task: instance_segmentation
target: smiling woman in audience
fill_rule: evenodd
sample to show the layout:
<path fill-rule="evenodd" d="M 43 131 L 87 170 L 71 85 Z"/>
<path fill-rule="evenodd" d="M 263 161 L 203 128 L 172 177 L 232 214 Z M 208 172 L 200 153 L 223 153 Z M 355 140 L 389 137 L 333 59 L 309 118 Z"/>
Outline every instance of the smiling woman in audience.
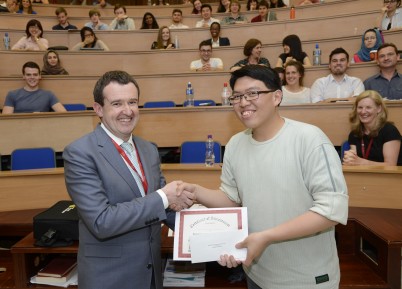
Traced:
<path fill-rule="evenodd" d="M 32 19 L 27 23 L 25 31 L 26 35 L 19 39 L 17 43 L 13 45 L 12 50 L 33 51 L 46 51 L 49 45 L 48 40 L 43 38 L 43 29 L 39 20 Z"/>
<path fill-rule="evenodd" d="M 193 3 L 193 9 L 191 14 L 201 14 L 201 10 L 202 2 L 199 0 L 194 0 Z"/>
<path fill-rule="evenodd" d="M 307 54 L 302 50 L 302 45 L 300 39 L 297 35 L 292 34 L 285 37 L 282 42 L 284 53 L 280 54 L 278 58 L 276 66 L 279 67 L 284 66 L 287 62 L 291 60 L 295 60 L 301 62 L 304 66 L 305 67 L 311 67 L 311 63 L 309 58 Z"/>
<path fill-rule="evenodd" d="M 373 60 L 375 60 L 370 58 L 370 51 L 375 50 L 377 50 L 379 46 L 383 43 L 381 35 L 379 30 L 377 29 L 367 29 L 362 36 L 361 45 L 361 49 L 355 54 L 354 55 L 352 59 L 352 63 L 368 62 Z"/>
<path fill-rule="evenodd" d="M 159 29 L 158 33 L 158 37 L 156 42 L 155 40 L 152 44 L 151 49 L 173 49 L 175 48 L 175 44 L 173 42 L 172 44 L 170 30 L 167 26 L 163 26 Z"/>
<path fill-rule="evenodd" d="M 247 7 L 246 5 L 247 11 L 253 11 L 257 10 L 258 3 L 257 0 L 248 0 L 247 3 Z"/>
<path fill-rule="evenodd" d="M 159 26 L 156 19 L 152 13 L 148 12 L 146 12 L 143 17 L 142 24 L 141 28 L 139 29 L 159 29 Z"/>
<path fill-rule="evenodd" d="M 220 0 L 219 3 L 217 11 L 217 13 L 224 13 L 229 12 L 229 9 L 231 2 L 230 0 Z"/>
<path fill-rule="evenodd" d="M 68 75 L 68 73 L 61 65 L 59 56 L 57 52 L 53 50 L 49 50 L 44 54 L 43 58 L 43 62 L 44 64 L 41 73 L 43 75 Z"/>
<path fill-rule="evenodd" d="M 33 12 L 32 4 L 31 0 L 23 0 L 20 2 L 19 9 L 17 12 L 19 14 L 37 14 L 34 10 Z"/>
<path fill-rule="evenodd" d="M 97 49 L 101 50 L 108 51 L 110 50 L 105 43 L 97 38 L 94 32 L 91 28 L 87 27 L 83 27 L 80 31 L 81 38 L 82 42 L 76 44 L 72 49 L 74 51 L 79 51 L 83 49 Z"/>
<path fill-rule="evenodd" d="M 269 67 L 270 67 L 270 64 L 267 58 L 261 57 L 262 49 L 262 44 L 260 40 L 252 38 L 247 41 L 244 47 L 244 48 L 243 52 L 246 57 L 245 59 L 239 61 L 230 68 L 230 71 L 234 71 L 237 70 L 246 65 L 252 64 L 256 64 L 263 65 Z"/>
<path fill-rule="evenodd" d="M 303 85 L 304 71 L 304 67 L 300 62 L 293 60 L 290 61 L 285 64 L 285 84 L 282 88 L 283 95 L 281 104 L 292 104 L 311 103 L 310 88 L 304 87 Z"/>
<path fill-rule="evenodd" d="M 366 90 L 357 97 L 349 118 L 351 125 L 351 132 L 348 139 L 351 149 L 344 153 L 343 162 L 344 165 L 402 165 L 401 134 L 391 122 L 387 121 L 388 111 L 382 97 L 378 92 L 371 90 Z"/>

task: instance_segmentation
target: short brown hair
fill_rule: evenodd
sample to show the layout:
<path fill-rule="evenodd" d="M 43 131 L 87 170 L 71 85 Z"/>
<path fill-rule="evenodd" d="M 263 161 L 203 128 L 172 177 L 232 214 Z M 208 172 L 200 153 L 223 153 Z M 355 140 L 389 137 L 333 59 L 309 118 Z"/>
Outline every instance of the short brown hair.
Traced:
<path fill-rule="evenodd" d="M 247 57 L 251 55 L 253 49 L 259 44 L 263 45 L 261 44 L 263 43 L 259 40 L 254 38 L 252 38 L 248 40 L 245 45 L 244 48 L 243 52 L 246 57 L 247 55 Z"/>
<path fill-rule="evenodd" d="M 65 8 L 61 7 L 59 7 L 55 10 L 55 13 L 57 16 L 61 13 L 65 13 L 63 14 L 67 15 L 67 10 L 66 12 Z"/>
<path fill-rule="evenodd" d="M 91 9 L 89 12 L 89 17 L 91 17 L 96 14 L 99 16 L 101 16 L 100 11 L 97 9 Z"/>

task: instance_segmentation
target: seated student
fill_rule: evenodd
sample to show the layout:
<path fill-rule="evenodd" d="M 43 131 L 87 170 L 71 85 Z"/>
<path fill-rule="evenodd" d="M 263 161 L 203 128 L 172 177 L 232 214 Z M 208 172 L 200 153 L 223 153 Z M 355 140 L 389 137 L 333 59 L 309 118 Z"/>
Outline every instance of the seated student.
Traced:
<path fill-rule="evenodd" d="M 247 3 L 247 11 L 253 11 L 257 10 L 258 3 L 257 0 L 248 0 Z"/>
<path fill-rule="evenodd" d="M 217 10 L 217 13 L 226 13 L 230 11 L 230 8 L 229 8 L 231 1 L 229 0 L 220 0 L 219 3 Z"/>
<path fill-rule="evenodd" d="M 303 51 L 302 50 L 302 45 L 300 40 L 298 36 L 293 34 L 294 35 L 289 35 L 284 38 L 282 42 L 283 50 L 284 48 L 284 53 L 280 54 L 278 58 L 276 66 L 278 67 L 283 66 L 285 66 L 286 63 L 291 60 L 295 60 L 301 62 L 304 66 L 305 67 L 311 67 L 311 63 L 309 58 L 307 54 Z"/>
<path fill-rule="evenodd" d="M 49 1 L 47 0 L 33 0 L 32 3 L 37 4 L 49 4 Z"/>
<path fill-rule="evenodd" d="M 302 64 L 299 61 L 291 60 L 285 64 L 285 85 L 281 87 L 283 95 L 281 104 L 294 104 L 311 103 L 310 88 L 308 88 L 303 86 L 304 70 L 305 70 Z"/>
<path fill-rule="evenodd" d="M 80 31 L 80 34 L 82 42 L 76 44 L 72 49 L 74 51 L 79 51 L 83 49 L 89 48 L 96 49 L 101 49 L 105 51 L 109 51 L 110 50 L 105 43 L 97 38 L 94 32 L 91 28 L 87 27 L 83 27 Z"/>
<path fill-rule="evenodd" d="M 92 29 L 93 30 L 109 30 L 109 29 L 108 25 L 100 21 L 100 19 L 101 15 L 99 10 L 97 9 L 91 9 L 89 12 L 90 22 L 85 23 L 85 27 L 88 27 Z"/>
<path fill-rule="evenodd" d="M 287 7 L 287 5 L 282 1 L 284 0 L 269 0 L 268 3 L 269 1 L 270 8 L 278 8 Z"/>
<path fill-rule="evenodd" d="M 252 18 L 251 22 L 259 22 L 272 21 L 277 20 L 277 17 L 275 12 L 269 11 L 269 5 L 265 0 L 261 0 L 258 5 L 258 9 L 259 15 L 253 18 Z"/>
<path fill-rule="evenodd" d="M 43 29 L 40 21 L 34 19 L 30 19 L 27 24 L 25 31 L 26 35 L 19 39 L 17 43 L 12 46 L 12 50 L 35 51 L 46 51 L 49 46 L 48 40 L 43 37 Z"/>
<path fill-rule="evenodd" d="M 350 115 L 351 131 L 348 139 L 351 149 L 344 153 L 343 162 L 344 165 L 394 165 L 402 166 L 402 158 L 401 135 L 397 128 L 391 123 L 387 121 L 388 113 L 386 106 L 382 97 L 378 92 L 371 90 L 366 90 L 357 97 Z"/>
<path fill-rule="evenodd" d="M 128 17 L 126 14 L 126 10 L 125 6 L 118 4 L 116 4 L 114 8 L 114 13 L 116 17 L 110 24 L 109 26 L 111 30 L 135 30 L 135 24 L 133 19 Z"/>
<path fill-rule="evenodd" d="M 44 54 L 43 59 L 43 61 L 44 65 L 41 72 L 42 75 L 68 75 L 69 73 L 62 67 L 60 63 L 60 59 L 58 53 L 54 50 L 49 50 Z"/>
<path fill-rule="evenodd" d="M 402 27 L 402 9 L 400 8 L 401 4 L 401 0 L 385 0 L 383 1 L 384 5 L 381 11 L 381 16 L 378 21 L 377 26 L 378 27 L 382 30 L 386 30 L 401 29 Z"/>
<path fill-rule="evenodd" d="M 356 53 L 352 59 L 351 63 L 356 63 L 367 62 L 375 60 L 370 58 L 370 51 L 373 50 L 378 50 L 378 47 L 383 43 L 381 35 L 379 30 L 377 29 L 367 29 L 362 36 L 361 46 L 360 50 Z"/>
<path fill-rule="evenodd" d="M 58 7 L 55 11 L 59 24 L 56 25 L 52 27 L 52 30 L 65 30 L 78 29 L 75 25 L 71 25 L 68 21 L 68 17 L 67 12 L 63 7 Z"/>
<path fill-rule="evenodd" d="M 19 9 L 18 2 L 17 0 L 7 0 L 1 5 L 0 6 L 0 12 L 9 13 L 16 13 L 18 10 Z"/>
<path fill-rule="evenodd" d="M 19 14 L 37 14 L 34 10 L 33 12 L 32 4 L 31 0 L 21 0 L 19 7 L 19 10 L 16 12 Z"/>
<path fill-rule="evenodd" d="M 194 0 L 193 3 L 193 9 L 191 13 L 192 14 L 201 14 L 201 10 L 202 2 L 199 0 Z"/>
<path fill-rule="evenodd" d="M 232 0 L 230 3 L 230 15 L 225 17 L 221 20 L 221 24 L 238 24 L 247 23 L 248 21 L 247 17 L 244 17 L 246 16 L 240 14 L 241 5 L 239 1 L 237 0 Z"/>
<path fill-rule="evenodd" d="M 101 8 L 104 8 L 108 6 L 111 6 L 111 4 L 105 0 L 94 0 L 93 2 L 92 0 L 92 5 L 95 6 L 97 6 Z"/>
<path fill-rule="evenodd" d="M 226 37 L 220 37 L 220 33 L 221 27 L 219 23 L 217 22 L 215 22 L 211 24 L 210 28 L 211 38 L 205 41 L 207 41 L 213 46 L 211 47 L 230 46 L 230 40 Z"/>
<path fill-rule="evenodd" d="M 159 29 L 159 26 L 156 19 L 152 13 L 148 12 L 146 12 L 143 17 L 142 24 L 141 28 L 139 29 Z"/>
<path fill-rule="evenodd" d="M 237 70 L 246 65 L 253 64 L 265 65 L 264 66 L 270 67 L 270 64 L 267 58 L 261 57 L 262 49 L 262 44 L 260 40 L 252 38 L 247 41 L 244 47 L 243 52 L 246 57 L 246 58 L 239 61 L 233 65 L 230 69 L 230 71 L 233 71 Z"/>
<path fill-rule="evenodd" d="M 22 88 L 8 92 L 4 104 L 2 114 L 38 112 L 47 112 L 51 111 L 60 112 L 66 111 L 64 107 L 53 93 L 39 88 L 39 82 L 41 78 L 40 69 L 37 63 L 29 61 L 25 63 L 22 68 L 23 78 L 25 82 L 25 86 Z"/>
<path fill-rule="evenodd" d="M 176 8 L 176 9 L 173 10 L 172 15 L 172 23 L 169 27 L 169 29 L 187 29 L 190 27 L 188 26 L 183 24 L 182 21 L 183 17 L 182 14 L 182 10 Z"/>
<path fill-rule="evenodd" d="M 157 41 L 154 41 L 152 44 L 151 49 L 173 49 L 175 48 L 175 44 L 171 41 L 171 36 L 169 28 L 167 26 L 163 26 L 159 29 L 158 34 Z"/>
<path fill-rule="evenodd" d="M 211 44 L 207 41 L 202 41 L 199 45 L 199 49 L 200 59 L 198 60 L 192 61 L 190 65 L 190 70 L 195 71 L 208 71 L 223 70 L 223 63 L 221 59 L 219 58 L 211 58 L 212 54 L 212 48 Z"/>
<path fill-rule="evenodd" d="M 197 28 L 206 27 L 204 28 L 208 27 L 209 28 L 212 23 L 215 22 L 219 22 L 221 21 L 217 19 L 212 17 L 212 8 L 210 4 L 203 4 L 201 7 L 201 15 L 203 19 L 197 22 L 195 27 Z"/>

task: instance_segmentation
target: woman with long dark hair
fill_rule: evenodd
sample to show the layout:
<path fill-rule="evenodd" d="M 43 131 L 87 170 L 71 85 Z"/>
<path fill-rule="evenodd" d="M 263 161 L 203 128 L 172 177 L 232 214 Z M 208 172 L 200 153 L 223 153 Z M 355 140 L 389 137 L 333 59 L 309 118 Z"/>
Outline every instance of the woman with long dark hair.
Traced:
<path fill-rule="evenodd" d="M 108 51 L 110 50 L 105 43 L 97 38 L 94 32 L 91 28 L 87 27 L 83 27 L 80 31 L 81 38 L 82 42 L 76 44 L 72 49 L 74 51 L 80 51 L 80 50 L 89 48 L 90 49 L 97 49 L 101 50 Z"/>
<path fill-rule="evenodd" d="M 311 63 L 309 58 L 307 54 L 302 50 L 302 45 L 300 39 L 297 35 L 292 34 L 287 36 L 283 39 L 282 46 L 283 44 L 284 53 L 280 54 L 278 58 L 276 66 L 279 67 L 284 66 L 287 62 L 291 60 L 295 60 L 301 62 L 304 66 L 305 67 L 310 67 Z"/>
<path fill-rule="evenodd" d="M 148 12 L 146 12 L 143 17 L 142 24 L 141 28 L 139 29 L 159 29 L 159 26 L 155 17 L 152 13 Z"/>
<path fill-rule="evenodd" d="M 48 41 L 43 36 L 43 29 L 39 20 L 32 19 L 27 23 L 25 31 L 26 35 L 19 39 L 17 43 L 13 45 L 12 50 L 35 51 L 46 51 L 49 45 Z"/>

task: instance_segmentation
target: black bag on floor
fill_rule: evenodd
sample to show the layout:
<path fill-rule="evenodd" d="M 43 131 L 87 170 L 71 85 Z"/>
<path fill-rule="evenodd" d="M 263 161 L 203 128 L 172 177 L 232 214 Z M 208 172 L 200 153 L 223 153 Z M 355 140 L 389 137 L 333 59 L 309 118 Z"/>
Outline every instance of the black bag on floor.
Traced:
<path fill-rule="evenodd" d="M 72 201 L 59 201 L 53 206 L 41 213 L 33 217 L 33 225 L 34 237 L 36 240 L 35 245 L 45 247 L 57 247 L 68 246 L 72 244 L 74 240 L 78 240 L 78 215 L 77 210 Z"/>

